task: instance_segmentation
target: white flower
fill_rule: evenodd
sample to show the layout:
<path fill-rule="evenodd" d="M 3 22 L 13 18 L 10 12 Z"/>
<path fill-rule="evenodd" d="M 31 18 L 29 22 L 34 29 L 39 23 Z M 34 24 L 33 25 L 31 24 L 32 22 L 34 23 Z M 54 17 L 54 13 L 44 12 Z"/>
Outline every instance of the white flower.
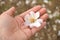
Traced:
<path fill-rule="evenodd" d="M 60 29 L 58 32 L 58 36 L 60 36 Z"/>
<path fill-rule="evenodd" d="M 35 12 L 31 11 L 30 14 L 27 14 L 24 19 L 25 21 L 25 25 L 27 25 L 31 27 L 29 28 L 36 27 L 40 27 L 43 21 L 43 20 L 38 17 L 40 17 L 40 13 L 39 12 L 33 13 Z"/>
<path fill-rule="evenodd" d="M 42 0 L 46 3 L 48 3 L 48 0 Z"/>

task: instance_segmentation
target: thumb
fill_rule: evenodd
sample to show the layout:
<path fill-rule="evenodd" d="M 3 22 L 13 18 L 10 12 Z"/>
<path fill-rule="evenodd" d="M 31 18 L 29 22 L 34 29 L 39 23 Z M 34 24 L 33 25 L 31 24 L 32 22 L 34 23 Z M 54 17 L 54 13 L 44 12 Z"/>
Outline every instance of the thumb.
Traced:
<path fill-rule="evenodd" d="M 11 7 L 11 8 L 4 12 L 2 13 L 4 14 L 2 15 L 7 14 L 11 16 L 15 13 L 15 7 Z"/>

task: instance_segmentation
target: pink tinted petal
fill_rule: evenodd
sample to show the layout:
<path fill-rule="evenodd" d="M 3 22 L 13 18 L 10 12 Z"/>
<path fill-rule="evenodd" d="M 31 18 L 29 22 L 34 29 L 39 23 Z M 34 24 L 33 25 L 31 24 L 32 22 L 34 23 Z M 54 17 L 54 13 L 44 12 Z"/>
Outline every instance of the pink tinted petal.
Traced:
<path fill-rule="evenodd" d="M 42 25 L 38 22 L 37 22 L 35 23 L 34 24 L 35 27 L 40 27 Z"/>
<path fill-rule="evenodd" d="M 40 17 L 40 13 L 38 12 L 36 12 L 35 15 L 35 19 L 39 18 Z"/>
<path fill-rule="evenodd" d="M 30 28 L 35 27 L 40 27 L 42 25 L 38 22 L 30 24 Z"/>
<path fill-rule="evenodd" d="M 43 23 L 43 19 L 37 19 L 35 22 Z"/>
<path fill-rule="evenodd" d="M 29 14 L 27 14 L 24 18 L 25 21 L 27 21 L 29 17 Z"/>
<path fill-rule="evenodd" d="M 30 23 L 29 18 L 30 18 L 29 14 L 27 14 L 24 19 L 26 24 L 29 24 Z"/>
<path fill-rule="evenodd" d="M 35 14 L 32 10 L 30 13 L 30 17 L 34 17 L 34 13 Z"/>
<path fill-rule="evenodd" d="M 32 23 L 29 25 L 31 29 L 32 28 L 34 27 L 34 23 Z"/>

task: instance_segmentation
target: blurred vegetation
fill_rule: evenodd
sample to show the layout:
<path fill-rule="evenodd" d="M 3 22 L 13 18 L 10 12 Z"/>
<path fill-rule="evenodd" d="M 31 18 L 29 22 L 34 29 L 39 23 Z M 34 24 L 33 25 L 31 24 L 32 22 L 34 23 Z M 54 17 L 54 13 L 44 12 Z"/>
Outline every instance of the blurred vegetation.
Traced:
<path fill-rule="evenodd" d="M 47 10 L 48 15 L 49 13 L 49 19 L 47 20 L 47 24 L 46 25 L 43 29 L 38 32 L 32 37 L 31 38 L 30 40 L 60 40 L 60 0 L 0 0 L 0 13 L 4 12 L 5 11 L 10 8 L 10 7 L 15 6 L 17 10 L 15 13 L 15 15 L 17 15 L 33 7 L 33 6 L 40 5 L 43 7 L 45 7 Z"/>

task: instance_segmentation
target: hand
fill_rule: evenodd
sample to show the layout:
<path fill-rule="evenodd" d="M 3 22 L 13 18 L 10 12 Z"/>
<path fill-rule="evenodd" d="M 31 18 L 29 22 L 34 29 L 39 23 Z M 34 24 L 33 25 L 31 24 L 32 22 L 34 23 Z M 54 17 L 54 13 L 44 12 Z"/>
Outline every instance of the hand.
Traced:
<path fill-rule="evenodd" d="M 1 36 L 1 40 L 27 40 L 33 35 L 40 30 L 46 25 L 46 21 L 48 17 L 48 13 L 47 15 L 46 10 L 45 8 L 41 8 L 41 6 L 37 5 L 39 6 L 36 6 L 21 14 L 14 17 L 13 16 L 13 15 L 15 11 L 15 7 L 13 7 L 8 10 L 4 12 L 0 15 L 0 36 L 1 34 L 0 38 Z M 34 11 L 35 12 L 39 11 L 41 14 L 41 19 L 45 20 L 44 21 L 41 26 L 40 28 L 31 28 L 31 30 L 28 26 L 24 25 L 24 16 L 30 12 L 30 11 Z"/>

